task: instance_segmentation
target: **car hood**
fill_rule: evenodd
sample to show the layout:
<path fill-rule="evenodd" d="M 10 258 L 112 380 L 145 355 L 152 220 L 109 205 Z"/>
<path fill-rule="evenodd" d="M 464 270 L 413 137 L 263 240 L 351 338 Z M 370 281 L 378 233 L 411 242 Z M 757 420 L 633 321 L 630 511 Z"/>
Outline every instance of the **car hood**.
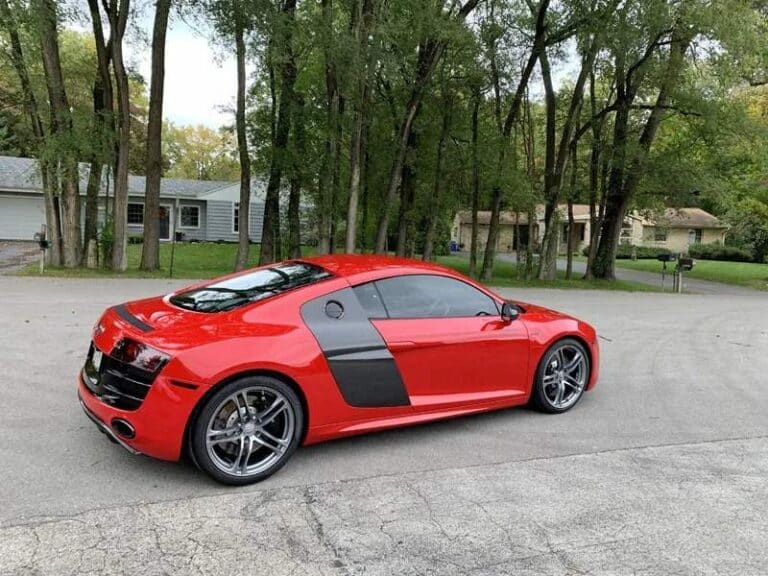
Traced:
<path fill-rule="evenodd" d="M 566 318 L 573 318 L 573 317 L 558 311 L 534 304 L 518 301 L 511 301 L 509 302 L 523 309 L 525 315 L 535 315 L 540 319 L 544 320 L 548 319 L 552 320 Z"/>

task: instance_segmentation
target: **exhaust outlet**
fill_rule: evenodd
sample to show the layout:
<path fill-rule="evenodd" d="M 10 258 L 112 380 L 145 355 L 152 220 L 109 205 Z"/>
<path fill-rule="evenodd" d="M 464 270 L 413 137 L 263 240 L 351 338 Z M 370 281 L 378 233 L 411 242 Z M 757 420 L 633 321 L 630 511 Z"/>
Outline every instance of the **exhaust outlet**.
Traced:
<path fill-rule="evenodd" d="M 131 439 L 135 438 L 135 429 L 130 423 L 125 420 L 118 418 L 114 418 L 111 423 L 111 426 L 114 432 L 122 438 Z"/>

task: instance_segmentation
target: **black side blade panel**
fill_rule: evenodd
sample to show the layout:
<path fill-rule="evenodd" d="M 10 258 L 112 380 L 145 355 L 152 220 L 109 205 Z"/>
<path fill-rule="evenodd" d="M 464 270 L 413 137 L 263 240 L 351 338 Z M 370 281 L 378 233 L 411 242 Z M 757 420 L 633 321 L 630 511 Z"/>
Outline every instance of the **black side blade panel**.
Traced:
<path fill-rule="evenodd" d="M 354 407 L 377 407 L 408 406 L 410 402 L 404 383 L 395 362 L 382 337 L 369 320 L 351 288 L 346 288 L 305 303 L 301 309 L 302 318 L 317 340 L 327 360 L 335 380 L 346 402 Z"/>

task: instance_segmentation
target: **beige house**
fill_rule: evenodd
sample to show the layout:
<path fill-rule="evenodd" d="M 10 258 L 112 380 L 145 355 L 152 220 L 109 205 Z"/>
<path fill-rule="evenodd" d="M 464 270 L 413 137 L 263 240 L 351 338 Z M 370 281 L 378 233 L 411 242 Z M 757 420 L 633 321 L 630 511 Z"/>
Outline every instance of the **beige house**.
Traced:
<path fill-rule="evenodd" d="M 516 251 L 518 245 L 515 233 L 519 217 L 519 239 L 522 246 L 527 246 L 529 232 L 527 214 L 502 211 L 500 215 L 500 223 L 497 241 L 497 251 L 510 253 Z M 452 227 L 451 239 L 457 243 L 461 250 L 468 250 L 471 243 L 471 236 L 472 224 L 471 211 L 461 211 L 456 214 Z M 575 230 L 575 250 L 579 251 L 588 243 L 590 226 L 589 205 L 573 205 Z M 478 247 L 481 252 L 485 249 L 487 241 L 491 211 L 478 211 Z M 533 227 L 534 239 L 534 247 L 538 248 L 543 238 L 544 230 L 544 208 L 541 204 L 536 211 L 537 220 Z M 560 205 L 560 251 L 565 253 L 568 226 L 567 219 L 567 205 Z"/>
<path fill-rule="evenodd" d="M 699 243 L 723 243 L 728 227 L 714 216 L 699 208 L 666 209 L 663 216 L 658 217 L 634 211 L 625 218 L 620 240 L 622 244 L 663 248 L 678 252 L 686 252 L 689 245 Z M 518 238 L 514 232 L 519 229 L 519 240 L 522 247 L 528 244 L 528 219 L 525 213 L 501 211 L 496 251 L 510 253 L 517 250 Z M 589 205 L 576 203 L 573 207 L 575 230 L 575 252 L 579 252 L 589 243 L 590 233 Z M 456 213 L 452 226 L 451 239 L 458 244 L 460 250 L 468 250 L 471 243 L 472 218 L 469 210 Z M 478 211 L 478 249 L 483 252 L 487 241 L 491 212 L 487 211 Z M 559 205 L 560 217 L 560 252 L 565 253 L 568 230 L 567 205 Z M 533 227 L 534 247 L 538 248 L 542 240 L 544 231 L 544 208 L 541 204 L 536 211 L 537 220 Z"/>
<path fill-rule="evenodd" d="M 723 223 L 711 214 L 699 208 L 667 208 L 662 216 L 656 216 L 635 212 L 629 215 L 625 219 L 620 238 L 621 244 L 626 244 L 649 247 L 665 248 L 674 252 L 685 253 L 690 245 L 701 244 L 724 243 L 728 226 Z"/>

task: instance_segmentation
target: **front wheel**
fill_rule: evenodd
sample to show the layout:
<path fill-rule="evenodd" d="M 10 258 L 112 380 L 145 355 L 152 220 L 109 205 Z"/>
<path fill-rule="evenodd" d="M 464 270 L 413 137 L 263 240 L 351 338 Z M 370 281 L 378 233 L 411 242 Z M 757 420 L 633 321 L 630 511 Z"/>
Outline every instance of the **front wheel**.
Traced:
<path fill-rule="evenodd" d="M 303 415 L 301 403 L 292 388 L 278 379 L 267 376 L 252 376 L 239 379 L 224 385 L 211 396 L 200 411 L 193 425 L 192 436 L 192 448 L 195 461 L 201 469 L 220 482 L 233 485 L 245 485 L 265 479 L 281 468 L 297 448 L 302 435 Z"/>
<path fill-rule="evenodd" d="M 534 407 L 544 412 L 551 413 L 560 413 L 569 410 L 580 400 L 589 380 L 590 372 L 589 357 L 584 347 L 579 341 L 572 338 L 566 338 L 555 343 L 546 351 L 540 362 L 533 387 L 531 402 Z"/>

